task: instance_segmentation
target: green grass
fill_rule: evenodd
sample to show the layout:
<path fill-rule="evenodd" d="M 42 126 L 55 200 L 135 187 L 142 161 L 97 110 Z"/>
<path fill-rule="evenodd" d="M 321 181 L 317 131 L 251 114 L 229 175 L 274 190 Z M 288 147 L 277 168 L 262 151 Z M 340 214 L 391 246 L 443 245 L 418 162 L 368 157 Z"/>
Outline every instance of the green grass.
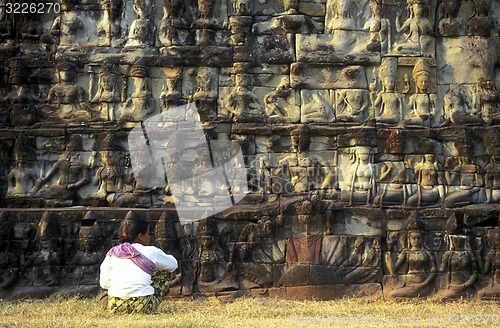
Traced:
<path fill-rule="evenodd" d="M 347 299 L 335 301 L 288 301 L 272 299 L 240 299 L 230 302 L 222 302 L 214 298 L 199 301 L 183 300 L 170 300 L 162 303 L 155 315 L 111 315 L 94 300 L 73 298 L 68 299 L 58 298 L 44 300 L 2 301 L 0 305 L 0 327 L 246 327 L 336 327 L 340 326 L 347 327 L 385 327 L 389 326 L 442 327 L 496 327 L 500 326 L 500 308 L 499 303 L 474 301 L 458 301 L 445 303 L 426 301 L 417 301 L 398 303 L 379 300 Z M 411 326 L 409 320 L 416 317 L 431 319 Z M 487 317 L 491 313 L 496 317 Z"/>

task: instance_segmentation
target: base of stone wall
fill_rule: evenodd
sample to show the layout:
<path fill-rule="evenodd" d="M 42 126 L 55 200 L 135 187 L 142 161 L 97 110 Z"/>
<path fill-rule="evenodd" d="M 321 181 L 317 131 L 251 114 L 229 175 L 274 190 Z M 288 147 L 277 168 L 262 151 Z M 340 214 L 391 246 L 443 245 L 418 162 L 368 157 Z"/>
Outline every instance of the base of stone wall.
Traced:
<path fill-rule="evenodd" d="M 268 296 L 272 298 L 276 298 L 290 300 L 331 300 L 354 297 L 359 298 L 382 298 L 382 285 L 378 283 L 367 283 L 369 284 L 345 285 L 329 285 L 307 286 L 298 286 L 275 288 L 269 289 Z"/>

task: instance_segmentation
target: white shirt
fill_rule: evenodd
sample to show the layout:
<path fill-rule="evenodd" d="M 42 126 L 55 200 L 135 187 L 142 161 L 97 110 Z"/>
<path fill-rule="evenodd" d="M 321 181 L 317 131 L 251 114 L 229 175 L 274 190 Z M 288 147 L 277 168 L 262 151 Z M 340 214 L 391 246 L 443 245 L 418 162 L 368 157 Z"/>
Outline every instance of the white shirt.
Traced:
<path fill-rule="evenodd" d="M 132 297 L 145 296 L 154 294 L 154 289 L 151 285 L 151 276 L 142 270 L 129 259 L 124 259 L 107 256 L 100 267 L 100 286 L 105 289 L 108 289 L 108 295 L 115 297 Z M 156 270 L 159 271 L 167 270 L 171 272 L 176 270 L 178 266 L 177 260 L 171 255 L 167 255 L 159 248 L 152 246 L 145 246 L 135 242 L 132 246 L 145 256 L 155 263 L 157 267 Z"/>

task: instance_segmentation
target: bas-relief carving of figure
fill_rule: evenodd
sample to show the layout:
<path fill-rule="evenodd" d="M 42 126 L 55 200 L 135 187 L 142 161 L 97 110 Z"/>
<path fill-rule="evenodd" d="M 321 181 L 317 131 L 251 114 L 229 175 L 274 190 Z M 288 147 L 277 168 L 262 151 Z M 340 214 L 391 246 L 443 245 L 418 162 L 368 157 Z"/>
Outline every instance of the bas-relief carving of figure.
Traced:
<path fill-rule="evenodd" d="M 444 13 L 444 17 L 439 21 L 438 26 L 438 31 L 440 35 L 448 37 L 453 37 L 465 35 L 466 29 L 466 24 L 464 20 L 459 15 L 460 7 L 463 0 L 441 0 L 441 6 Z"/>
<path fill-rule="evenodd" d="M 375 110 L 375 118 L 377 125 L 382 124 L 396 125 L 400 123 L 403 115 L 403 100 L 401 95 L 395 91 L 396 83 L 397 59 L 393 57 L 383 58 L 380 71 L 382 86 L 382 90 L 377 95 L 373 102 L 374 112 Z"/>
<path fill-rule="evenodd" d="M 11 240 L 13 236 L 13 228 L 11 222 L 5 213 L 1 211 L 0 216 L 0 297 L 3 297 L 4 292 L 14 284 L 18 278 L 19 268 L 19 259 L 13 251 L 11 247 Z"/>
<path fill-rule="evenodd" d="M 118 89 L 118 79 L 119 77 L 116 73 L 118 68 L 115 64 L 104 63 L 99 70 L 97 91 L 91 102 L 93 103 L 97 103 L 100 109 L 101 117 L 106 120 L 113 121 L 117 119 L 117 105 L 115 105 L 121 101 L 120 91 Z"/>
<path fill-rule="evenodd" d="M 348 168 L 344 176 L 344 188 L 341 193 L 341 201 L 346 202 L 350 205 L 370 205 L 376 191 L 375 176 L 375 169 L 373 163 L 373 154 L 374 150 L 369 147 L 358 147 L 352 150 L 351 149 L 350 159 L 351 163 Z"/>
<path fill-rule="evenodd" d="M 229 288 L 235 288 L 235 274 L 232 262 L 226 260 L 224 252 L 217 242 L 218 229 L 213 222 L 207 222 L 211 219 L 205 221 L 201 221 L 198 227 L 198 236 L 197 236 L 199 248 L 196 257 L 197 284 L 199 291 L 220 291 Z"/>
<path fill-rule="evenodd" d="M 389 19 L 385 17 L 385 16 L 382 4 L 382 0 L 369 0 L 369 6 L 372 12 L 372 16 L 365 24 L 363 29 L 370 31 L 371 39 L 371 43 L 367 45 L 367 50 L 377 52 L 386 53 L 389 51 L 392 45 L 391 32 L 391 23 Z"/>
<path fill-rule="evenodd" d="M 432 52 L 429 47 L 432 40 L 434 27 L 430 21 L 426 12 L 429 8 L 429 0 L 410 0 L 408 3 L 408 16 L 401 26 L 400 19 L 400 15 L 397 13 L 396 20 L 396 31 L 399 33 L 406 33 L 406 35 L 401 35 L 399 42 L 393 46 L 394 52 L 405 54 L 431 54 Z"/>
<path fill-rule="evenodd" d="M 218 79 L 217 70 L 207 67 L 199 68 L 196 78 L 196 82 L 197 88 L 193 96 L 193 101 L 194 99 L 201 115 L 203 115 L 203 118 L 210 118 L 215 117 L 216 113 L 215 104 L 218 97 Z"/>
<path fill-rule="evenodd" d="M 387 298 L 391 299 L 400 300 L 411 298 L 415 298 L 428 296 L 432 290 L 433 282 L 437 275 L 437 268 L 434 256 L 432 252 L 426 248 L 424 241 L 425 236 L 422 230 L 418 229 L 418 226 L 411 224 L 407 231 L 407 246 L 401 252 L 395 264 L 388 265 L 390 275 L 396 275 L 400 269 L 405 268 L 402 277 L 403 283 L 399 286 L 395 286 L 392 290 L 387 293 Z M 406 222 L 416 219 L 411 217 Z M 409 215 L 416 216 L 416 212 Z"/>
<path fill-rule="evenodd" d="M 486 231 L 486 235 L 489 247 L 490 248 L 484 260 L 483 269 L 483 273 L 487 274 L 491 272 L 492 275 L 488 283 L 485 287 L 478 291 L 477 296 L 479 299 L 488 300 L 497 300 L 500 296 L 500 228 L 493 228 Z"/>
<path fill-rule="evenodd" d="M 52 217 L 51 213 L 45 212 L 43 215 L 39 224 L 37 235 L 38 249 L 26 259 L 26 261 L 24 265 L 26 269 L 26 275 L 34 287 L 45 286 L 52 286 L 58 284 L 60 277 L 61 254 L 56 251 L 57 247 L 57 239 L 59 235 L 57 224 Z"/>
<path fill-rule="evenodd" d="M 346 89 L 344 90 L 336 90 L 336 118 L 338 122 L 343 122 L 364 123 L 373 117 L 369 111 L 370 107 L 370 102 L 368 90 L 358 89 Z"/>
<path fill-rule="evenodd" d="M 471 288 L 478 278 L 478 270 L 477 261 L 469 245 L 468 237 L 464 235 L 456 234 L 447 235 L 447 242 L 449 245 L 449 250 L 444 253 L 442 259 L 439 271 L 445 273 L 446 285 L 446 289 L 440 291 L 438 295 L 438 299 L 445 300 L 459 298 L 471 293 Z"/>
<path fill-rule="evenodd" d="M 436 106 L 437 96 L 434 94 L 429 94 L 428 91 L 430 81 L 430 66 L 425 58 L 419 58 L 414 67 L 412 73 L 412 77 L 415 83 L 416 93 L 410 96 L 408 103 L 408 106 L 410 111 L 403 122 L 406 126 L 429 127 L 432 123 L 432 119 L 436 114 Z"/>
<path fill-rule="evenodd" d="M 121 25 L 120 17 L 123 9 L 123 0 L 99 0 L 102 7 L 103 13 L 103 17 L 97 26 L 97 32 L 98 36 L 106 36 L 108 39 L 113 38 L 122 38 L 124 33 L 123 29 Z"/>
<path fill-rule="evenodd" d="M 407 200 L 407 206 L 431 206 L 440 204 L 441 201 L 444 194 L 443 183 L 444 182 L 434 154 L 429 152 L 423 155 L 422 161 L 414 165 L 414 169 L 416 180 L 416 193 Z"/>
<path fill-rule="evenodd" d="M 440 126 L 445 126 L 451 123 L 457 125 L 484 125 L 485 121 L 479 116 L 476 108 L 469 109 L 468 101 L 467 103 L 466 98 L 465 92 L 461 86 L 452 84 L 449 90 L 445 95 L 443 99 L 444 102 L 445 120 Z"/>
<path fill-rule="evenodd" d="M 128 36 L 128 40 L 125 47 L 136 47 L 143 48 L 147 47 L 154 46 L 156 34 L 156 28 L 152 20 L 153 14 L 154 12 L 155 2 L 151 0 L 134 0 L 134 10 L 136 14 L 136 18 L 131 24 Z"/>
<path fill-rule="evenodd" d="M 490 80 L 486 80 L 481 82 L 479 88 L 476 89 L 476 96 L 478 104 L 482 119 L 489 125 L 495 125 L 500 123 L 500 91 L 497 87 L 495 82 Z"/>
<path fill-rule="evenodd" d="M 335 121 L 334 110 L 332 104 L 325 98 L 328 94 L 324 95 L 321 91 L 303 90 L 302 93 L 301 121 L 303 123 L 327 123 Z"/>
<path fill-rule="evenodd" d="M 380 263 L 381 259 L 380 244 L 378 238 L 369 238 L 362 236 L 357 236 L 353 243 L 351 251 L 346 260 L 337 271 L 335 274 L 343 276 L 343 282 L 346 284 L 351 284 L 369 282 L 374 277 L 380 273 Z"/>
<path fill-rule="evenodd" d="M 179 242 L 180 247 L 181 251 L 181 256 L 180 260 L 182 276 L 182 295 L 191 295 L 193 291 L 195 275 L 195 267 L 196 255 L 198 247 L 197 240 L 195 236 L 194 237 L 193 225 L 192 223 L 188 223 L 183 226 L 183 234 Z"/>
<path fill-rule="evenodd" d="M 284 77 L 276 88 L 276 89 L 270 92 L 264 96 L 264 102 L 266 110 L 266 113 L 272 122 L 280 122 L 285 121 L 288 119 L 295 120 L 295 108 L 292 108 L 289 99 L 293 95 L 292 90 L 290 86 L 288 77 Z"/>
<path fill-rule="evenodd" d="M 330 21 L 326 21 L 326 26 L 331 30 L 353 30 L 355 27 L 355 19 L 351 15 L 350 11 L 353 4 L 353 0 L 328 0 L 326 6 L 327 10 L 330 16 Z"/>
<path fill-rule="evenodd" d="M 475 163 L 470 153 L 466 154 L 463 154 L 454 160 L 458 162 L 453 168 L 451 162 L 447 165 L 445 173 L 449 186 L 454 186 L 458 185 L 458 188 L 448 193 L 444 200 L 444 206 L 450 208 L 472 204 L 482 203 L 486 201 L 486 194 L 482 177 L 479 166 Z M 453 158 L 449 158 L 448 161 L 453 160 Z"/>
<path fill-rule="evenodd" d="M 79 233 L 79 238 L 80 248 L 71 261 L 70 266 L 74 268 L 73 275 L 75 283 L 76 282 L 80 285 L 98 285 L 99 275 L 99 268 L 105 256 L 105 252 L 102 241 L 103 235 L 99 220 L 97 220 L 91 225 L 82 225 L 88 221 L 93 221 L 91 212 L 88 212 L 82 223 Z"/>
<path fill-rule="evenodd" d="M 384 161 L 381 165 L 379 181 L 380 181 L 380 187 L 379 194 L 374 199 L 373 203 L 380 206 L 391 205 L 400 205 L 405 203 L 407 195 L 406 182 L 406 168 L 404 163 L 400 162 Z"/>
<path fill-rule="evenodd" d="M 172 75 L 165 78 L 165 82 L 161 93 L 159 98 L 160 100 L 160 104 L 161 112 L 166 111 L 170 108 L 176 107 L 180 105 L 182 100 L 181 87 L 182 89 L 181 82 L 181 69 L 174 71 Z"/>
<path fill-rule="evenodd" d="M 25 157 L 27 156 L 26 151 L 31 151 L 36 152 L 36 150 L 32 148 L 28 150 L 21 140 L 22 139 L 17 139 L 14 149 L 16 165 L 9 173 L 7 179 L 8 187 L 6 197 L 22 197 L 29 196 L 32 188 L 35 182 L 38 178 L 38 176 L 34 169 L 30 167 L 26 164 Z"/>
<path fill-rule="evenodd" d="M 217 6 L 217 0 L 198 0 L 198 6 L 199 18 L 193 22 L 193 25 L 199 28 L 212 28 L 218 26 L 219 22 L 217 20 L 214 16 L 214 10 Z"/>
<path fill-rule="evenodd" d="M 47 98 L 48 104 L 43 106 L 42 110 L 49 120 L 55 118 L 64 121 L 87 122 L 92 120 L 96 113 L 89 107 L 85 100 L 85 90 L 76 83 L 76 67 L 74 64 L 67 62 L 62 62 L 57 68 L 58 83 L 50 89 Z"/>
<path fill-rule="evenodd" d="M 258 122 L 262 123 L 267 121 L 267 117 L 264 110 L 263 106 L 259 103 L 258 98 L 254 91 L 251 90 L 250 83 L 251 75 L 243 73 L 237 73 L 235 79 L 235 88 L 228 97 L 226 108 L 230 113 L 234 122 L 238 123 L 241 122 Z"/>
<path fill-rule="evenodd" d="M 98 186 L 98 190 L 96 192 L 89 196 L 89 198 L 104 200 L 111 204 L 121 195 L 125 192 L 128 191 L 125 182 L 125 177 L 122 165 L 122 155 L 124 150 L 119 144 L 112 141 L 111 138 L 105 138 L 99 150 L 99 152 L 101 159 L 101 165 L 97 170 L 94 179 L 94 184 Z"/>
<path fill-rule="evenodd" d="M 35 197 L 39 197 L 47 200 L 51 200 L 56 204 L 71 204 L 76 200 L 78 196 L 77 192 L 79 188 L 91 182 L 89 178 L 88 166 L 84 164 L 78 152 L 83 149 L 81 136 L 77 135 L 72 135 L 64 153 L 59 158 L 50 170 L 43 176 L 38 179 L 31 191 Z"/>
<path fill-rule="evenodd" d="M 468 35 L 487 37 L 494 36 L 498 35 L 499 29 L 498 21 L 494 17 L 490 16 L 491 0 L 474 0 L 475 12 L 475 16 L 470 19 L 468 25 Z"/>
<path fill-rule="evenodd" d="M 134 64 L 130 71 L 130 75 L 133 81 L 134 91 L 130 94 L 129 98 L 125 103 L 120 113 L 120 117 L 117 119 L 125 119 L 131 121 L 141 121 L 148 115 L 155 111 L 154 100 L 147 75 L 148 75 L 148 67 L 141 64 Z"/>
<path fill-rule="evenodd" d="M 279 263 L 283 263 L 284 259 L 284 255 L 272 235 L 274 227 L 274 223 L 269 218 L 264 218 L 259 220 L 258 224 L 252 223 L 246 225 L 241 232 L 237 243 L 240 258 L 239 271 L 242 276 L 262 287 L 270 287 L 273 283 L 273 264 Z"/>
<path fill-rule="evenodd" d="M 485 170 L 486 171 L 485 182 L 487 197 L 487 203 L 496 203 L 500 201 L 500 156 L 491 156 L 491 161 L 486 165 Z"/>
<path fill-rule="evenodd" d="M 36 103 L 39 99 L 34 94 L 28 83 L 30 73 L 22 60 L 12 60 L 9 65 L 9 76 L 8 81 L 12 88 L 12 90 L 2 99 L 7 105 L 10 111 L 10 123 L 14 126 L 31 125 L 35 123 L 37 119 L 36 110 Z"/>

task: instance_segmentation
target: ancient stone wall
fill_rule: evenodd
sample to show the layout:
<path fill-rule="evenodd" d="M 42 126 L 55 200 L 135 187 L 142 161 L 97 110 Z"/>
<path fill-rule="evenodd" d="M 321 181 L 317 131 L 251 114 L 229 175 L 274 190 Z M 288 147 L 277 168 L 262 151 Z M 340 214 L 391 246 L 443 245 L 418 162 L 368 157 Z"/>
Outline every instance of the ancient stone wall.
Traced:
<path fill-rule="evenodd" d="M 0 206 L 0 298 L 97 293 L 98 269 L 106 251 L 117 242 L 122 221 L 135 216 L 149 220 L 154 228 L 154 242 L 179 260 L 180 268 L 171 278 L 171 295 L 272 296 L 291 298 L 331 298 L 347 296 L 382 296 L 392 299 L 423 297 L 449 299 L 466 296 L 488 299 L 500 297 L 500 229 L 499 224 L 500 178 L 500 26 L 500 2 L 493 0 L 285 0 L 281 1 L 223 0 L 92 0 L 76 1 L 63 0 L 55 5 L 35 1 L 37 14 L 28 5 L 0 2 Z M 128 141 L 130 131 L 151 117 L 190 103 L 195 103 L 207 140 L 236 141 L 242 148 L 249 192 L 237 205 L 202 220 L 180 224 L 167 177 L 153 183 L 142 180 L 135 170 Z M 223 184 L 198 184 L 182 192 L 183 202 L 196 210 L 195 195 L 217 198 Z M 174 162 L 196 157 L 196 147 L 179 150 Z"/>

